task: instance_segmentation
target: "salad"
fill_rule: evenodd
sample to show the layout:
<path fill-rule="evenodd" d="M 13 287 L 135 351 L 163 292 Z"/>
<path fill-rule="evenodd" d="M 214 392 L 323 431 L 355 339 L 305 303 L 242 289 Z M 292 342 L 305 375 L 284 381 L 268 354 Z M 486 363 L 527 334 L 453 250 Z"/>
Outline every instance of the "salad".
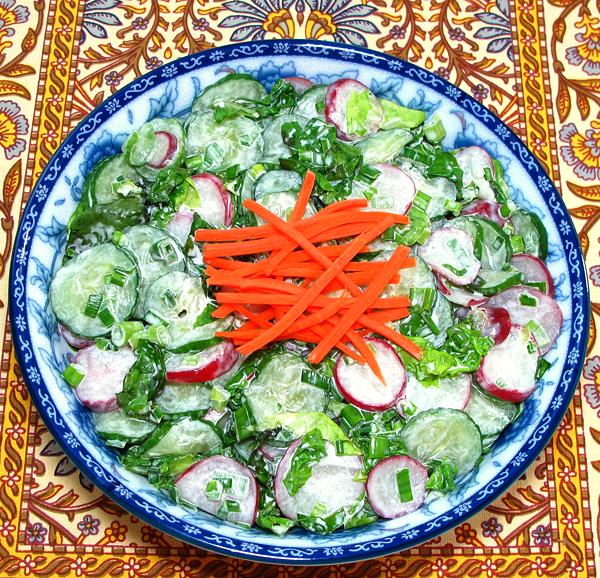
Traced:
<path fill-rule="evenodd" d="M 297 526 L 320 534 L 405 515 L 459 485 L 522 410 L 522 405 L 550 365 L 544 357 L 559 335 L 562 319 L 547 266 L 547 236 L 539 217 L 512 202 L 500 163 L 478 146 L 445 151 L 443 120 L 378 97 L 358 81 L 343 78 L 325 87 L 301 78 L 280 79 L 268 93 L 251 75 L 231 74 L 204 89 L 184 116 L 152 119 L 128 136 L 120 154 L 99 161 L 85 178 L 81 200 L 70 219 L 64 261 L 51 282 L 50 301 L 64 339 L 72 349 L 63 376 L 90 414 L 99 436 L 118 454 L 122 464 L 182 503 L 232 522 L 282 534 Z"/>

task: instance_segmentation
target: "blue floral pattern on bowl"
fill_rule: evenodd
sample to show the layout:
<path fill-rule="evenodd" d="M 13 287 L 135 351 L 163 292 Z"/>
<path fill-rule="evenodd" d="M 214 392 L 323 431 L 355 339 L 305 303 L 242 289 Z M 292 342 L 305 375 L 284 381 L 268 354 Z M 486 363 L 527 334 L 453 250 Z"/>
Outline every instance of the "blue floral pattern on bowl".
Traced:
<path fill-rule="evenodd" d="M 388 56 L 360 48 L 318 42 L 289 40 L 240 44 L 199 53 L 154 70 L 116 93 L 89 115 L 67 138 L 43 172 L 26 206 L 17 235 L 10 276 L 10 309 L 16 352 L 31 395 L 51 432 L 72 460 L 96 486 L 135 515 L 182 540 L 207 549 L 254 560 L 290 564 L 336 563 L 373 557 L 414 546 L 462 522 L 501 494 L 531 463 L 548 442 L 570 402 L 579 377 L 587 341 L 589 302 L 585 269 L 575 230 L 560 196 L 533 155 L 509 129 L 478 102 L 432 73 Z M 48 301 L 48 286 L 64 252 L 66 223 L 80 196 L 82 180 L 96 161 L 118 151 L 127 133 L 153 117 L 184 114 L 199 91 L 232 69 L 252 73 L 269 88 L 279 76 L 298 75 L 320 83 L 344 76 L 360 79 L 379 95 L 441 114 L 447 123 L 448 132 L 444 144 L 449 147 L 477 144 L 486 148 L 501 160 L 516 201 L 544 218 L 550 243 L 549 269 L 557 283 L 557 298 L 564 315 L 563 331 L 548 357 L 554 364 L 527 403 L 524 413 L 501 437 L 479 467 L 453 493 L 441 498 L 431 498 L 423 508 L 405 517 L 321 537 L 298 530 L 280 538 L 257 529 L 243 529 L 201 512 L 192 512 L 177 505 L 142 478 L 126 471 L 94 431 L 89 412 L 83 408 L 60 376 L 66 362 L 67 348 L 58 335 Z"/>

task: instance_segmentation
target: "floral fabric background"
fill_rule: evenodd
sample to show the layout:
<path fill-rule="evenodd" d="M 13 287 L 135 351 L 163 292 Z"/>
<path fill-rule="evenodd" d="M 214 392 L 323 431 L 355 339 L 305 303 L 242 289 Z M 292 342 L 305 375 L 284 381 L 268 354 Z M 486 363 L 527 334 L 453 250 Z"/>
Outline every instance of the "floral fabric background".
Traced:
<path fill-rule="evenodd" d="M 0 364 L 0 576 L 259 576 L 263 577 L 524 576 L 595 576 L 600 537 L 600 351 L 596 350 L 596 323 L 600 315 L 600 101 L 600 7 L 595 1 L 579 0 L 226 0 L 0 0 L 0 322 L 4 328 Z M 588 262 L 593 310 L 590 343 L 580 389 L 551 443 L 526 474 L 501 499 L 464 524 L 418 548 L 396 555 L 353 565 L 313 568 L 267 566 L 213 555 L 178 542 L 134 518 L 104 497 L 76 470 L 48 434 L 31 403 L 13 355 L 7 315 L 7 269 L 19 213 L 39 173 L 64 136 L 103 99 L 135 77 L 182 55 L 231 42 L 283 37 L 312 38 L 368 46 L 417 63 L 462 87 L 500 116 L 529 144 L 559 187 L 575 221 Z M 264 70 L 264 77 L 286 76 L 286 70 Z"/>

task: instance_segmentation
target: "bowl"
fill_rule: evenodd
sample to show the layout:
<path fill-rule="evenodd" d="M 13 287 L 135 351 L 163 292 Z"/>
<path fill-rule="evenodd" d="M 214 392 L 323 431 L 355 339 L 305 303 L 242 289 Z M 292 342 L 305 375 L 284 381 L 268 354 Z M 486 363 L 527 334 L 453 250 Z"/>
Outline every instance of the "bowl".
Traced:
<path fill-rule="evenodd" d="M 456 526 L 501 495 L 523 473 L 549 441 L 566 410 L 578 382 L 586 347 L 589 318 L 586 272 L 576 233 L 561 197 L 535 157 L 510 129 L 476 100 L 430 72 L 384 54 L 356 47 L 301 40 L 251 42 L 208 50 L 168 64 L 142 76 L 107 99 L 74 129 L 50 160 L 28 200 L 17 234 L 10 275 L 10 313 L 16 355 L 33 400 L 49 429 L 69 457 L 96 486 L 131 513 L 172 536 L 199 547 L 256 561 L 291 564 L 317 564 L 347 562 L 378 556 L 412 547 Z M 538 214 L 547 227 L 549 242 L 548 266 L 556 283 L 556 296 L 564 316 L 561 334 L 547 357 L 553 364 L 525 405 L 522 415 L 503 434 L 480 465 L 452 494 L 428 502 L 419 510 L 404 517 L 323 536 L 296 530 L 281 538 L 257 529 L 244 529 L 201 512 L 192 512 L 176 504 L 142 478 L 125 470 L 95 432 L 90 415 L 60 376 L 66 364 L 67 348 L 59 336 L 48 298 L 49 283 L 60 264 L 66 241 L 65 226 L 80 197 L 83 178 L 99 159 L 118 152 L 128 133 L 153 117 L 178 115 L 190 107 L 194 98 L 203 88 L 230 71 L 251 73 L 269 89 L 279 77 L 304 76 L 315 82 L 328 83 L 340 77 L 358 78 L 379 96 L 398 100 L 401 104 L 442 114 L 448 133 L 443 144 L 448 147 L 481 145 L 502 162 L 513 197 L 518 204 Z"/>

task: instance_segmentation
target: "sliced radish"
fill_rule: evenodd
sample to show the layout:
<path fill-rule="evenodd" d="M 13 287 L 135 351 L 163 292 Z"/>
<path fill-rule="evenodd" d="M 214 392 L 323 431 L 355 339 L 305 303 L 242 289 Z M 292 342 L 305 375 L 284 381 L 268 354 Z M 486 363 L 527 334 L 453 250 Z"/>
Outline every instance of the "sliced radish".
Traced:
<path fill-rule="evenodd" d="M 186 242 L 191 232 L 191 228 L 193 221 L 194 215 L 193 211 L 185 210 L 186 209 L 175 212 L 166 226 L 166 230 L 183 246 Z"/>
<path fill-rule="evenodd" d="M 386 164 L 376 164 L 372 166 L 380 172 L 380 175 L 375 179 L 371 185 L 367 186 L 361 183 L 356 185 L 357 181 L 355 181 L 353 196 L 365 197 L 364 190 L 369 189 L 377 191 L 371 197 L 369 201 L 369 208 L 373 210 L 382 210 L 398 214 L 405 214 L 411 206 L 416 193 L 415 183 L 409 175 L 401 169 L 392 165 Z"/>
<path fill-rule="evenodd" d="M 260 453 L 269 461 L 274 462 L 281 458 L 288 449 L 275 446 L 268 444 L 263 444 L 259 449 Z"/>
<path fill-rule="evenodd" d="M 474 281 L 481 267 L 480 261 L 475 257 L 473 240 L 467 233 L 459 229 L 448 226 L 434 231 L 424 245 L 420 246 L 419 255 L 429 266 L 433 270 L 448 279 L 451 283 L 461 286 L 468 285 Z"/>
<path fill-rule="evenodd" d="M 463 171 L 463 185 L 466 186 L 473 184 L 478 188 L 479 194 L 479 198 L 491 201 L 495 201 L 495 194 L 485 176 L 485 169 L 489 169 L 492 175 L 496 174 L 493 159 L 486 150 L 478 146 L 469 146 L 458 150 L 453 153 L 460 167 Z"/>
<path fill-rule="evenodd" d="M 472 382 L 470 375 L 466 374 L 451 378 L 440 379 L 436 384 L 425 387 L 413 375 L 409 374 L 405 391 L 396 406 L 398 413 L 406 417 L 411 417 L 416 414 L 427 410 L 441 407 L 446 408 L 462 410 L 468 405 L 471 396 Z"/>
<path fill-rule="evenodd" d="M 164 131 L 155 131 L 156 143 L 154 153 L 148 164 L 151 168 L 160 169 L 164 168 L 170 164 L 178 149 L 178 138 L 172 133 Z"/>
<path fill-rule="evenodd" d="M 383 518 L 392 519 L 405 515 L 418 509 L 424 501 L 427 492 L 426 487 L 428 476 L 427 468 L 415 459 L 404 456 L 391 456 L 380 461 L 370 472 L 367 480 L 366 489 L 369 502 L 376 513 Z"/>
<path fill-rule="evenodd" d="M 377 132 L 381 126 L 384 116 L 383 108 L 377 99 L 364 84 L 352 79 L 341 79 L 329 85 L 325 98 L 325 117 L 328 122 L 336 127 L 339 138 L 348 141 L 354 141 L 368 136 Z M 368 109 L 363 127 L 353 127 L 348 125 L 348 112 L 347 108 L 349 100 L 353 94 L 363 93 L 368 92 Z"/>
<path fill-rule="evenodd" d="M 210 422 L 216 424 L 226 415 L 228 410 L 226 409 L 222 411 L 218 411 L 212 407 L 203 417 L 202 419 Z"/>
<path fill-rule="evenodd" d="M 116 395 L 122 391 L 124 379 L 137 358 L 134 352 L 128 348 L 124 348 L 114 351 L 99 349 L 95 344 L 78 352 L 75 357 L 73 363 L 81 369 L 84 377 L 75 390 L 76 395 L 83 405 L 94 411 L 103 413 L 117 410 L 119 407 Z"/>
<path fill-rule="evenodd" d="M 502 400 L 516 403 L 524 400 L 535 390 L 536 384 L 535 377 L 540 353 L 528 328 L 517 325 L 513 325 L 508 337 L 501 343 L 492 347 L 483 359 L 481 365 L 476 373 L 477 382 L 490 394 Z"/>
<path fill-rule="evenodd" d="M 313 86 L 313 82 L 305 78 L 292 76 L 294 77 L 284 77 L 283 80 L 287 82 L 293 86 L 297 94 L 301 94 Z"/>
<path fill-rule="evenodd" d="M 370 411 L 383 411 L 395 405 L 405 388 L 407 376 L 403 363 L 392 346 L 386 342 L 379 339 L 368 338 L 364 339 L 374 352 L 375 357 L 386 383 L 382 383 L 368 365 L 361 365 L 345 356 L 339 356 L 334 368 L 334 378 L 341 395 L 349 402 L 362 409 Z"/>
<path fill-rule="evenodd" d="M 95 343 L 95 342 L 79 335 L 73 332 L 65 326 L 59 323 L 58 328 L 59 332 L 67 344 L 76 349 L 82 349 L 91 345 Z"/>
<path fill-rule="evenodd" d="M 551 274 L 543 261 L 537 257 L 529 254 L 515 254 L 511 259 L 510 264 L 519 271 L 523 273 L 526 283 L 543 283 L 545 286 L 545 293 L 551 297 L 554 295 L 554 283 Z"/>
<path fill-rule="evenodd" d="M 484 336 L 493 338 L 496 345 L 502 342 L 509 336 L 511 328 L 511 318 L 509 313 L 504 307 L 496 307 L 484 306 L 473 310 L 470 315 L 475 325 Z"/>
<path fill-rule="evenodd" d="M 557 302 L 551 297 L 534 288 L 525 286 L 514 286 L 493 296 L 488 300 L 487 305 L 495 307 L 502 307 L 508 310 L 513 324 L 529 326 L 540 349 L 543 355 L 550 349 L 560 334 L 563 318 L 562 312 Z"/>
<path fill-rule="evenodd" d="M 333 444 L 326 442 L 327 455 L 318 462 L 312 466 L 312 475 L 294 496 L 290 495 L 284 484 L 284 480 L 290 469 L 293 457 L 302 439 L 302 437 L 291 444 L 278 466 L 274 481 L 274 489 L 276 502 L 282 513 L 290 519 L 296 520 L 299 514 L 310 515 L 317 503 L 325 508 L 324 517 L 343 507 L 348 507 L 354 504 L 365 490 L 365 483 L 356 480 L 363 468 L 363 463 L 361 457 L 354 455 L 337 456 Z"/>
<path fill-rule="evenodd" d="M 230 194 L 224 186 L 221 180 L 217 177 L 208 173 L 202 173 L 192 177 L 200 198 L 200 207 L 187 207 L 199 213 L 200 217 L 210 224 L 215 227 L 228 227 L 232 224 L 233 218 L 233 205 Z"/>
<path fill-rule="evenodd" d="M 440 291 L 448 300 L 457 305 L 465 307 L 475 307 L 484 303 L 487 301 L 487 297 L 477 292 L 471 292 L 459 287 L 450 284 L 447 279 L 437 273 L 434 272 L 437 286 Z"/>
<path fill-rule="evenodd" d="M 224 456 L 212 456 L 194 464 L 177 477 L 174 483 L 178 490 L 180 499 L 196 506 L 202 510 L 234 522 L 252 526 L 256 519 L 259 495 L 257 482 L 251 470 L 234 460 Z M 233 507 L 227 508 L 228 501 Z"/>
<path fill-rule="evenodd" d="M 503 218 L 500 212 L 500 206 L 497 202 L 488 200 L 478 200 L 471 203 L 462 209 L 461 214 L 466 215 L 474 215 L 483 217 L 492 220 L 502 228 L 507 223 L 507 219 Z"/>
<path fill-rule="evenodd" d="M 166 364 L 166 378 L 169 382 L 178 383 L 204 383 L 215 379 L 230 370 L 239 358 L 239 354 L 232 343 L 228 341 L 223 341 L 196 354 L 178 354 L 170 356 Z"/>

